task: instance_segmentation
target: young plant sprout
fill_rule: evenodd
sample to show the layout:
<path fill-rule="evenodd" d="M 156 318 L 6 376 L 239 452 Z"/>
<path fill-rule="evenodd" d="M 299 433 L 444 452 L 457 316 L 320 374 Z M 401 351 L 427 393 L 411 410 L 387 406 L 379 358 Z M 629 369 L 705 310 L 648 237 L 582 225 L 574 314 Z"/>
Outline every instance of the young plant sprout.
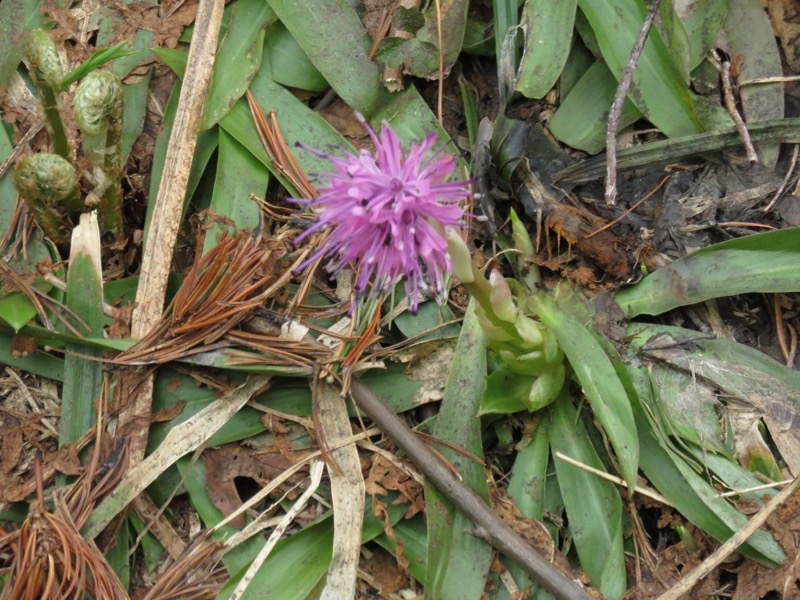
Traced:
<path fill-rule="evenodd" d="M 39 92 L 43 106 L 46 126 L 54 152 L 66 159 L 71 159 L 71 151 L 61 112 L 62 107 L 59 99 L 60 85 L 64 75 L 60 59 L 53 41 L 48 33 L 41 29 L 34 29 L 28 36 L 26 47 L 26 56 L 30 68 L 29 72 Z"/>
<path fill-rule="evenodd" d="M 292 199 L 316 211 L 318 219 L 297 241 L 322 231 L 329 232 L 317 250 L 300 268 L 305 268 L 324 256 L 331 258 L 325 269 L 331 274 L 350 266 L 357 272 L 355 287 L 356 299 L 367 295 L 372 280 L 371 296 L 387 293 L 402 277 L 412 313 L 417 311 L 420 291 L 431 291 L 440 304 L 446 296 L 445 278 L 452 270 L 444 229 L 461 227 L 465 216 L 461 203 L 473 195 L 466 181 L 447 182 L 456 170 L 455 158 L 441 150 L 433 151 L 437 136 L 433 132 L 420 143 L 413 143 L 407 152 L 395 132 L 384 121 L 379 137 L 359 115 L 374 144 L 375 153 L 362 149 L 357 155 L 346 153 L 341 156 L 332 156 L 310 148 L 306 149 L 330 161 L 335 171 L 323 175 L 325 186 L 319 189 L 319 197 L 312 199 Z"/>
<path fill-rule="evenodd" d="M 58 244 L 67 243 L 70 233 L 69 217 L 83 210 L 83 204 L 78 184 L 78 176 L 73 164 L 57 154 L 41 153 L 28 156 L 20 160 L 16 169 L 14 183 L 19 193 L 35 217 L 37 222 L 48 237 Z"/>
<path fill-rule="evenodd" d="M 84 136 L 84 148 L 94 166 L 93 175 L 95 186 L 95 192 L 100 198 L 100 213 L 104 228 L 118 236 L 122 234 L 123 224 L 121 179 L 121 140 L 123 113 L 123 92 L 121 80 L 109 70 L 100 70 L 89 73 L 77 88 L 74 101 L 74 111 L 77 122 Z"/>

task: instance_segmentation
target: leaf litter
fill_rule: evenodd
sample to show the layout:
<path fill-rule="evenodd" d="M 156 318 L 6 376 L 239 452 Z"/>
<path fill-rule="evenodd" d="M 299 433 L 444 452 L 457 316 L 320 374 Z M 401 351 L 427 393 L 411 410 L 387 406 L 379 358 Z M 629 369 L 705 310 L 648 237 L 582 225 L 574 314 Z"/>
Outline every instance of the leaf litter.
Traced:
<path fill-rule="evenodd" d="M 567 194 L 551 187 L 552 177 L 565 165 L 555 163 L 526 172 L 540 157 L 525 158 L 509 177 L 493 169 L 489 188 L 501 204 L 520 196 L 538 247 L 530 261 L 551 271 L 542 285 L 551 288 L 560 277 L 570 280 L 591 295 L 637 279 L 640 268 L 653 270 L 694 250 L 767 227 L 792 226 L 790 194 L 768 215 L 761 210 L 795 167 L 782 160 L 774 172 L 740 166 L 732 153 L 727 167 L 704 162 L 704 168 L 673 172 L 664 190 L 654 190 L 662 170 L 651 167 L 620 176 L 621 203 L 615 209 L 602 205 L 598 184 L 585 184 Z M 290 240 L 304 229 L 290 220 L 271 222 L 263 217 L 264 226 L 257 237 L 242 233 L 220 239 L 209 255 L 201 256 L 193 227 L 185 226 L 181 235 L 192 267 L 183 273 L 183 286 L 153 333 L 125 352 L 106 359 L 129 366 L 181 362 L 191 371 L 201 364 L 224 370 L 230 391 L 242 381 L 233 369 L 304 376 L 336 364 L 331 351 L 313 339 L 347 311 L 323 279 L 300 281 L 292 275 L 300 260 Z M 718 412 L 720 436 L 727 422 L 725 413 L 748 403 L 749 424 L 735 431 L 754 430 L 762 418 L 768 430 L 754 434 L 785 475 L 797 475 L 796 381 L 751 365 L 711 359 L 707 345 L 696 349 L 646 350 L 644 356 L 703 383 L 703 397 L 718 397 L 701 408 L 711 426 Z M 58 472 L 73 475 L 80 473 L 78 449 L 90 440 L 57 450 L 54 434 L 43 433 L 57 421 L 51 407 L 17 405 L 20 382 L 8 380 L 4 387 L 1 473 L 6 501 L 20 501 L 33 492 L 33 450 L 41 450 L 45 481 Z M 306 422 L 286 425 L 271 420 L 272 447 L 254 450 L 256 438 L 238 439 L 205 451 L 201 460 L 218 508 L 228 515 L 245 500 L 236 479 L 247 478 L 262 486 L 299 460 L 309 439 L 324 445 L 325 433 Z M 752 296 L 723 299 L 674 312 L 664 323 L 715 331 L 793 362 L 798 324 L 795 295 L 787 294 L 776 318 L 774 306 Z M 640 509 L 646 530 L 657 534 L 658 564 L 640 573 L 640 561 L 628 560 L 630 597 L 653 597 L 700 562 L 715 546 L 711 538 L 669 509 L 636 499 L 630 510 Z M 359 583 L 361 597 L 384 590 L 387 597 L 409 586 L 404 551 L 384 497 L 395 492 L 408 520 L 424 510 L 423 495 L 410 464 L 388 459 L 392 445 L 363 443 L 360 463 L 374 507 L 398 547 L 397 560 L 406 567 L 390 582 Z M 770 590 L 789 598 L 797 590 L 796 499 L 790 499 L 766 524 L 789 558 L 775 571 L 748 559 L 732 558 L 694 589 L 692 597 L 708 597 L 735 580 L 734 598 L 763 598 Z M 107 243 L 105 273 L 123 277 L 135 273 L 139 263 L 143 209 L 157 126 L 174 78 L 149 56 L 126 83 L 133 83 L 146 66 L 155 69 L 152 103 L 126 172 L 126 192 L 134 202 L 127 211 L 129 242 L 115 241 L 124 254 L 119 267 L 110 267 L 115 242 Z M 403 363 L 408 380 L 425 382 L 410 397 L 415 423 L 435 415 L 454 356 L 451 342 L 438 340 L 387 353 L 389 359 Z M 120 19 L 112 30 L 111 42 L 129 39 L 142 29 L 155 33 L 153 46 L 175 48 L 196 15 L 198 2 L 178 2 L 173 5 L 117 4 L 99 9 Z M 214 597 L 223 573 L 214 569 L 216 548 L 200 538 L 194 551 L 170 569 L 147 597 L 178 597 L 180 585 L 193 585 L 187 574 L 198 567 L 213 583 L 206 593 Z M 44 6 L 56 25 L 51 35 L 65 47 L 71 64 L 91 55 L 92 20 L 78 10 L 60 9 L 54 3 Z M 561 567 L 577 566 L 567 544 L 553 544 L 540 523 L 527 521 L 502 495 L 503 483 L 492 482 L 493 507 L 548 557 L 567 551 Z M 358 352 L 381 356 L 402 336 L 394 328 L 381 329 L 359 346 L 356 326 L 333 335 L 351 354 L 354 369 L 370 367 Z M 789 67 L 796 61 L 787 2 L 765 2 Z M 473 80 L 475 89 L 492 90 L 495 83 L 488 60 L 464 57 L 445 66 Z M 296 339 L 286 334 L 292 319 L 283 315 L 297 284 L 305 286 L 299 299 L 305 317 L 324 321 Z M 448 130 L 466 150 L 467 127 L 455 86 L 444 90 L 449 109 Z M 558 108 L 558 96 L 551 95 L 526 106 L 508 109 L 546 116 Z M 356 131 L 343 102 L 328 110 L 328 120 L 346 133 Z M 494 251 L 506 243 L 502 238 L 482 243 L 490 265 L 503 264 Z M 699 547 L 692 552 L 676 537 L 676 528 L 685 526 Z M 154 421 L 177 419 L 186 408 L 182 400 L 172 409 L 154 416 Z M 499 443 L 489 451 L 501 469 L 508 460 L 508 448 Z M 120 313 L 110 323 L 122 338 L 127 328 Z M 462 3 L 443 3 L 448 18 L 463 10 Z M 554 196 L 545 203 L 535 181 L 544 182 Z M 629 214 L 624 211 L 653 190 L 654 197 Z M 435 42 L 431 21 L 416 36 Z M 710 429 L 691 442 L 708 446 L 712 437 Z M 275 183 L 263 191 L 277 204 L 280 197 Z M 783 96 L 762 101 L 764 110 L 774 110 Z M 494 580 L 484 588 L 492 598 L 503 586 Z M 744 434 L 734 433 L 738 453 L 746 446 Z M 478 8 L 457 18 L 486 18 Z M 504 431 L 499 422 L 488 429 L 500 440 Z M 724 439 L 705 450 L 724 453 Z M 754 509 L 741 499 L 735 505 L 746 514 Z M 41 499 L 31 512 L 31 518 L 41 518 Z M 42 315 L 54 313 L 55 299 L 43 308 Z M 302 470 L 285 487 L 305 480 Z M 34 149 L 45 144 L 42 134 L 31 143 Z M 479 101 L 485 107 L 494 101 L 487 93 Z M 626 132 L 646 142 L 651 134 Z M 752 48 L 745 54 L 745 63 L 755 61 Z M 618 332 L 611 339 L 620 344 L 628 343 Z M 309 413 L 288 399 L 292 411 Z M 6 115 L 21 124 L 10 105 Z M 556 543 L 570 538 L 564 528 Z M 155 494 L 174 488 L 165 482 Z M 14 132 L 19 141 L 28 124 Z M 434 85 L 423 92 L 435 98 Z M 474 231 L 479 237 L 484 228 L 479 222 Z M 493 573 L 504 573 L 505 567 L 493 566 Z M 43 336 L 42 348 L 54 342 Z M 678 411 L 692 414 L 691 404 Z M 583 44 L 592 45 L 583 29 Z M 782 342 L 774 331 L 783 327 Z M 659 526 L 648 520 L 655 512 Z M 302 517 L 292 530 L 305 526 Z"/>

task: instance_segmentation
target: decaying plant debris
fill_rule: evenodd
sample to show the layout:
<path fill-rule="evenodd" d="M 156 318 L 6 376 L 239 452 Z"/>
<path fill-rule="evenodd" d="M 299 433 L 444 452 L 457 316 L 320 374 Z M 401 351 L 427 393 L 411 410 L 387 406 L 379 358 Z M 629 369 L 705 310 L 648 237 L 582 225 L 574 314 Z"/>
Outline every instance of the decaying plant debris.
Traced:
<path fill-rule="evenodd" d="M 0 5 L 0 357 L 0 598 L 499 598 L 677 597 L 798 598 L 798 371 L 800 204 L 798 200 L 797 18 L 784 0 L 681 2 L 440 2 L 236 0 L 96 5 L 45 1 Z M 431 164 L 455 169 L 448 182 L 470 182 L 458 219 L 444 224 L 422 210 L 429 239 L 386 227 L 377 252 L 364 197 L 348 204 L 363 226 L 347 230 L 369 251 L 346 254 L 329 203 L 315 201 L 330 169 L 346 164 L 336 192 L 348 197 L 374 185 L 437 208 Z M 364 276 L 377 269 L 401 275 L 396 286 Z M 85 115 L 82 106 L 107 96 L 112 104 Z M 63 175 L 55 184 L 46 182 L 38 163 Z M 398 203 L 389 199 L 379 209 L 387 223 Z M 382 177 L 394 164 L 419 170 Z M 432 152 L 419 156 L 419 143 L 436 138 Z M 752 517 L 765 524 L 739 539 Z M 346 169 L 380 170 L 358 180 Z"/>

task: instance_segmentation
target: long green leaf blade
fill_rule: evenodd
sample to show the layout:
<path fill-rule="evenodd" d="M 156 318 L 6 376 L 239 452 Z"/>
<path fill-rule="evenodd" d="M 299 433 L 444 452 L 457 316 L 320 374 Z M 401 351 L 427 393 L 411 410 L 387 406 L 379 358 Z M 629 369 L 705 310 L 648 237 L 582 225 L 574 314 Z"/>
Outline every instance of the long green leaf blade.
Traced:
<path fill-rule="evenodd" d="M 430 482 L 425 483 L 426 513 L 428 528 L 428 567 L 425 580 L 426 598 L 435 599 L 458 598 L 464 600 L 481 599 L 492 556 L 492 549 L 483 541 L 468 533 L 472 526 L 468 518 L 456 509 Z M 441 407 L 433 432 L 434 436 L 464 448 L 475 455 L 482 456 L 482 445 L 480 420 L 477 416 L 485 385 L 486 365 L 485 337 L 475 315 L 473 301 L 465 317 Z M 474 463 L 463 455 L 448 448 L 441 448 L 441 452 L 460 474 L 464 482 L 488 501 L 488 488 L 483 467 Z"/>
<path fill-rule="evenodd" d="M 552 405 L 551 413 L 552 431 L 550 442 L 553 451 L 558 482 L 566 508 L 570 531 L 574 539 L 581 566 L 589 576 L 591 582 L 610 598 L 619 598 L 624 594 L 626 587 L 625 561 L 622 540 L 622 503 L 618 491 L 612 483 L 554 456 L 558 453 L 600 470 L 605 470 L 602 462 L 594 448 L 569 396 L 563 393 Z"/>
<path fill-rule="evenodd" d="M 559 2 L 552 2 L 548 0 L 527 0 L 525 7 L 525 18 L 524 25 L 526 32 L 525 47 L 517 77 L 516 90 L 531 98 L 542 98 L 556 83 L 569 55 L 572 38 L 572 34 L 577 6 L 577 0 L 563 0 Z"/>
<path fill-rule="evenodd" d="M 84 334 L 99 337 L 103 337 L 103 295 L 100 234 L 96 213 L 82 215 L 79 226 L 73 230 L 71 252 L 67 282 L 66 304 L 88 327 Z M 81 355 L 98 356 L 102 353 L 97 348 L 91 348 L 79 343 L 68 343 L 66 347 L 67 353 L 64 360 L 64 376 L 59 441 L 60 447 L 75 442 L 90 429 L 96 419 L 94 405 L 100 396 L 102 382 L 103 364 L 97 361 L 90 360 Z"/>
<path fill-rule="evenodd" d="M 792 228 L 747 236 L 713 245 L 677 260 L 648 276 L 636 285 L 619 291 L 615 299 L 630 317 L 643 314 L 658 315 L 678 307 L 697 303 L 713 298 L 753 292 L 798 292 L 800 288 L 797 266 L 800 261 L 800 228 Z"/>
<path fill-rule="evenodd" d="M 312 0 L 270 0 L 270 4 L 286 27 L 290 31 L 316 67 L 346 103 L 369 119 L 377 108 L 382 97 L 385 93 L 380 82 L 378 66 L 369 59 L 368 53 L 371 43 L 363 26 L 351 3 L 346 0 L 332 0 L 322 3 Z"/>
<path fill-rule="evenodd" d="M 579 381 L 616 454 L 622 474 L 631 490 L 635 485 L 638 469 L 639 454 L 637 433 L 629 398 L 607 354 L 585 325 L 565 307 L 579 301 L 573 292 L 567 288 L 562 287 L 555 298 L 543 292 L 529 298 L 529 306 L 556 337 Z"/>
<path fill-rule="evenodd" d="M 695 111 L 693 98 L 689 89 L 678 73 L 659 31 L 654 27 L 650 32 L 632 79 L 628 95 L 643 114 L 669 137 L 689 135 L 703 130 Z M 619 79 L 628 60 L 633 45 L 639 33 L 647 13 L 644 3 L 640 0 L 578 0 L 580 8 L 590 23 L 599 43 L 604 59 L 615 76 Z"/>

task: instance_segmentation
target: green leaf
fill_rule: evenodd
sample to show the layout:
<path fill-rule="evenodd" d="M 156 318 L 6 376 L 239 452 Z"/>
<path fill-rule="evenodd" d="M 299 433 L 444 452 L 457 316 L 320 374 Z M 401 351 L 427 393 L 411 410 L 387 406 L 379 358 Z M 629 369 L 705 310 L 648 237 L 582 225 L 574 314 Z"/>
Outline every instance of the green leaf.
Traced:
<path fill-rule="evenodd" d="M 433 599 L 456 598 L 464 600 L 481 598 L 492 555 L 492 548 L 478 538 L 468 533 L 473 525 L 456 507 L 430 483 L 425 481 L 426 516 L 428 528 L 428 567 L 425 579 L 426 597 Z M 441 407 L 432 433 L 436 437 L 461 447 L 478 456 L 482 456 L 481 424 L 477 414 L 485 386 L 486 364 L 485 337 L 475 314 L 475 302 L 473 299 L 465 317 Z M 488 488 L 483 467 L 449 448 L 443 446 L 440 451 L 461 476 L 464 482 L 488 501 Z"/>
<path fill-rule="evenodd" d="M 493 414 L 510 414 L 527 409 L 527 401 L 533 384 L 536 378 L 517 374 L 501 368 L 488 376 L 486 380 L 487 385 L 486 390 L 481 400 L 480 415 Z"/>
<path fill-rule="evenodd" d="M 11 220 L 13 216 L 17 198 L 17 192 L 13 182 L 13 169 L 8 169 L 4 175 L 0 179 L 0 231 L 5 232 L 9 230 Z M 4 163 L 11 155 L 14 149 L 14 145 L 8 131 L 5 126 L 0 126 L 0 164 Z"/>
<path fill-rule="evenodd" d="M 543 98 L 556 83 L 569 56 L 577 4 L 577 0 L 563 0 L 559 2 L 552 2 L 548 0 L 527 0 L 525 6 L 525 20 L 523 26 L 526 36 L 525 47 L 518 73 L 515 89 L 530 98 Z"/>
<path fill-rule="evenodd" d="M 73 232 L 67 281 L 66 306 L 89 327 L 83 334 L 95 337 L 103 337 L 103 296 L 100 233 L 95 213 L 82 215 L 78 226 Z M 104 366 L 101 362 L 88 359 L 83 356 L 101 356 L 103 351 L 77 343 L 67 343 L 64 364 L 65 374 L 62 395 L 62 403 L 59 439 L 60 446 L 74 443 L 90 429 L 96 419 L 94 406 L 101 396 L 102 381 Z"/>
<path fill-rule="evenodd" d="M 720 541 L 725 541 L 746 522 L 746 518 L 724 499 L 716 497 L 717 491 L 693 470 L 676 454 L 670 449 L 647 417 L 642 405 L 652 404 L 652 399 L 646 400 L 651 396 L 652 384 L 644 368 L 628 366 L 628 372 L 642 403 L 636 398 L 632 404 L 639 434 L 641 467 L 648 479 L 684 517 Z M 760 529 L 737 551 L 773 569 L 785 559 L 785 554 L 769 533 Z"/>
<path fill-rule="evenodd" d="M 687 5 L 685 9 L 689 14 L 684 13 L 682 19 L 689 43 L 689 65 L 691 69 L 696 68 L 706 57 L 718 36 L 721 27 L 729 8 L 729 0 L 705 0 L 701 2 L 697 2 Z"/>
<path fill-rule="evenodd" d="M 431 45 L 439 53 L 439 35 L 441 32 L 442 44 L 441 51 L 444 71 L 443 76 L 449 72 L 461 52 L 466 26 L 469 0 L 442 0 L 438 2 L 429 3 L 424 11 L 425 25 L 417 33 L 415 39 L 425 45 Z M 413 71 L 414 75 L 436 78 L 438 74 L 438 64 L 431 72 Z"/>
<path fill-rule="evenodd" d="M 95 51 L 87 60 L 82 63 L 64 78 L 61 82 L 61 87 L 64 88 L 82 79 L 92 71 L 100 67 L 110 61 L 119 58 L 137 53 L 126 49 L 128 42 L 125 40 L 107 48 Z"/>
<path fill-rule="evenodd" d="M 662 33 L 674 66 L 684 85 L 690 85 L 691 60 L 690 56 L 688 35 L 682 21 L 678 16 L 676 8 L 672 2 L 664 2 L 659 5 L 660 27 L 659 31 Z"/>
<path fill-rule="evenodd" d="M 210 128 L 228 113 L 247 90 L 250 81 L 260 66 L 264 44 L 265 28 L 275 15 L 268 3 L 263 0 L 240 0 L 235 4 L 232 14 L 232 20 L 218 51 L 200 131 Z"/>
<path fill-rule="evenodd" d="M 592 154 L 599 152 L 605 147 L 606 141 L 608 114 L 618 85 L 604 61 L 597 61 L 583 74 L 557 109 L 550 122 L 549 127 L 554 136 L 565 144 Z M 620 130 L 641 118 L 641 113 L 629 99 L 625 99 L 619 123 Z"/>
<path fill-rule="evenodd" d="M 597 417 L 615 452 L 623 476 L 631 490 L 635 486 L 638 471 L 639 451 L 635 424 L 628 395 L 604 349 L 575 313 L 585 312 L 575 292 L 562 285 L 554 296 L 541 292 L 529 298 L 529 307 L 552 332 L 556 337 Z"/>
<path fill-rule="evenodd" d="M 693 96 L 675 67 L 658 29 L 654 27 L 650 31 L 629 88 L 628 96 L 645 116 L 651 122 L 669 137 L 684 136 L 704 130 L 695 112 Z M 620 78 L 627 62 L 633 45 L 642 27 L 647 11 L 642 0 L 578 0 L 580 8 L 588 20 L 597 38 L 603 57 L 616 78 Z"/>
<path fill-rule="evenodd" d="M 209 209 L 215 215 L 229 219 L 236 229 L 253 230 L 258 226 L 260 210 L 257 203 L 249 197 L 251 193 L 259 197 L 264 197 L 269 181 L 270 173 L 254 156 L 223 129 L 219 133 L 219 146 L 216 175 L 213 187 L 213 193 Z M 204 253 L 214 247 L 223 231 L 231 232 L 224 222 L 214 220 L 205 234 Z"/>
<path fill-rule="evenodd" d="M 327 81 L 311 61 L 292 35 L 280 21 L 269 26 L 266 34 L 264 52 L 262 61 L 268 63 L 270 79 L 285 86 L 315 92 L 321 92 L 326 90 L 330 87 Z"/>
<path fill-rule="evenodd" d="M 570 397 L 562 393 L 551 408 L 552 430 L 550 442 L 554 457 L 558 483 L 564 501 L 569 522 L 569 530 L 574 540 L 582 568 L 589 575 L 591 583 L 602 591 L 608 598 L 620 598 L 627 589 L 624 553 L 622 539 L 622 503 L 618 491 L 612 483 L 558 458 L 556 452 L 602 471 L 606 471 L 604 465 L 596 452 Z"/>
<path fill-rule="evenodd" d="M 352 151 L 352 146 L 328 123 L 317 113 L 298 100 L 296 96 L 270 79 L 268 66 L 265 62 L 251 83 L 250 90 L 265 115 L 275 111 L 278 124 L 285 139 L 290 148 L 297 143 L 320 149 L 334 151 L 339 147 Z M 301 196 L 272 163 L 267 154 L 257 133 L 249 107 L 245 100 L 240 100 L 229 114 L 220 122 L 220 126 L 265 165 L 272 173 L 290 192 L 295 197 Z M 310 152 L 300 149 L 293 149 L 293 154 L 298 163 L 307 174 L 320 173 L 331 169 L 330 162 Z"/>
<path fill-rule="evenodd" d="M 312 0 L 268 0 L 271 6 L 313 63 L 337 93 L 345 102 L 368 118 L 372 116 L 385 94 L 380 81 L 378 66 L 368 58 L 371 42 L 352 4 L 346 0 L 333 0 L 323 3 Z"/>
<path fill-rule="evenodd" d="M 630 317 L 643 314 L 658 315 L 680 306 L 690 305 L 713 298 L 755 292 L 800 292 L 800 280 L 797 275 L 797 265 L 800 260 L 800 228 L 792 228 L 751 235 L 710 246 L 675 261 L 651 274 L 634 286 L 620 290 L 614 298 Z"/>
<path fill-rule="evenodd" d="M 420 514 L 410 519 L 404 519 L 394 526 L 394 536 L 402 545 L 403 555 L 408 562 L 408 569 L 412 576 L 424 585 L 427 566 L 427 530 L 425 522 Z M 396 556 L 398 551 L 397 543 L 385 534 L 375 537 L 375 542 Z"/>
<path fill-rule="evenodd" d="M 20 292 L 16 292 L 0 298 L 0 318 L 11 326 L 17 334 L 28 322 L 36 317 L 37 312 L 32 302 L 27 296 Z"/>

